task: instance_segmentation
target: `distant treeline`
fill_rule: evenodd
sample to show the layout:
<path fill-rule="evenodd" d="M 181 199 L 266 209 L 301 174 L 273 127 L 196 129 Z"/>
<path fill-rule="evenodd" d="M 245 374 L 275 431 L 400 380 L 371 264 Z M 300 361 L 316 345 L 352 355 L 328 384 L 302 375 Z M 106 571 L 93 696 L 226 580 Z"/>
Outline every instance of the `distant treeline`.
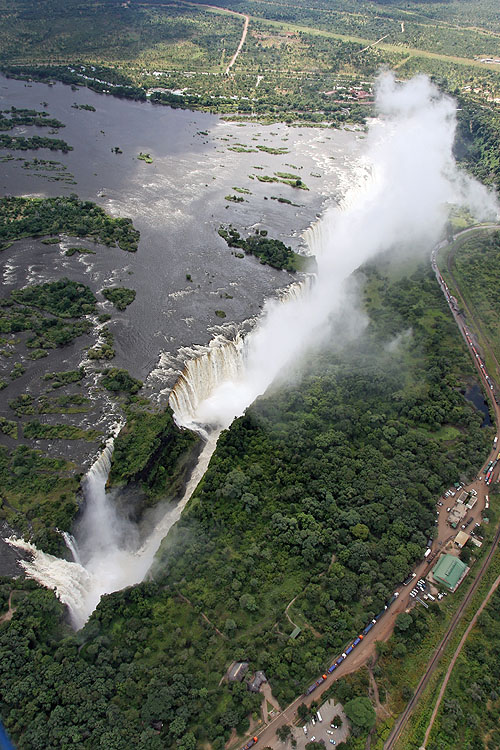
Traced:
<path fill-rule="evenodd" d="M 112 93 L 114 96 L 136 100 L 146 100 L 146 91 L 132 83 L 131 79 L 119 72 L 110 68 L 94 67 L 79 72 L 66 66 L 25 66 L 15 66 L 1 67 L 0 70 L 8 77 L 19 78 L 23 80 L 28 79 L 45 83 L 56 81 L 75 86 L 83 86 L 99 93 Z"/>

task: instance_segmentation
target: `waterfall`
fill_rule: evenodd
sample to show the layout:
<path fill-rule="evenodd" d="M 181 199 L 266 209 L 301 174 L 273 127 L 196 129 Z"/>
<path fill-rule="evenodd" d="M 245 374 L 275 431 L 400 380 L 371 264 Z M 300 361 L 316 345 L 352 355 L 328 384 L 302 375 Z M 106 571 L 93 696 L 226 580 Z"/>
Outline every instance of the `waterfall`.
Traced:
<path fill-rule="evenodd" d="M 202 424 L 196 421 L 196 416 L 200 404 L 207 399 L 217 386 L 225 380 L 236 380 L 240 375 L 242 370 L 244 357 L 243 355 L 245 346 L 243 337 L 238 333 L 234 339 L 228 339 L 220 335 L 214 338 L 201 354 L 188 360 L 170 395 L 169 402 L 178 425 L 197 430 L 203 429 Z"/>
<path fill-rule="evenodd" d="M 73 535 L 68 532 L 63 532 L 62 535 L 66 545 L 69 551 L 71 552 L 74 562 L 81 564 L 80 554 L 78 548 L 77 542 Z"/>
<path fill-rule="evenodd" d="M 15 537 L 11 537 L 6 540 L 11 546 L 31 554 L 31 560 L 21 560 L 20 564 L 28 577 L 34 579 L 42 585 L 53 590 L 61 601 L 68 606 L 72 620 L 76 627 L 82 626 L 87 618 L 83 619 L 82 604 L 85 601 L 90 583 L 90 575 L 82 565 L 61 559 L 37 549 L 35 545 Z"/>
<path fill-rule="evenodd" d="M 141 541 L 136 526 L 120 516 L 111 495 L 105 491 L 114 445 L 114 437 L 109 438 L 104 449 L 89 469 L 82 483 L 86 503 L 75 527 L 75 536 L 64 531 L 63 538 L 74 559 L 70 562 L 50 555 L 22 540 L 11 537 L 10 544 L 31 554 L 31 560 L 20 562 L 27 576 L 54 590 L 59 599 L 68 606 L 73 624 L 77 629 L 83 626 L 103 595 L 142 581 L 151 567 L 160 544 L 178 519 L 207 468 L 223 424 L 209 427 L 200 414 L 212 395 L 224 383 L 240 382 L 245 378 L 247 339 L 251 341 L 253 330 L 246 338 L 240 329 L 231 339 L 219 332 L 207 346 L 181 350 L 180 354 L 186 358 L 184 367 L 170 395 L 170 403 L 177 424 L 197 431 L 204 437 L 205 444 L 186 486 L 183 498 L 173 507 L 169 507 L 146 539 Z M 283 307 L 297 304 L 311 287 L 311 277 L 306 277 L 304 281 L 295 283 L 282 290 L 274 304 Z M 244 409 L 254 398 L 250 391 Z M 123 425 L 115 425 L 114 436 Z M 231 416 L 227 424 L 236 415 L 231 408 Z"/>
<path fill-rule="evenodd" d="M 307 275 L 301 280 L 278 291 L 278 299 L 267 300 L 263 313 L 245 337 L 240 330 L 232 339 L 222 335 L 216 336 L 207 347 L 185 352 L 191 354 L 187 361 L 170 394 L 169 401 L 177 424 L 196 430 L 207 437 L 207 427 L 217 430 L 228 427 L 236 416 L 240 416 L 256 397 L 264 392 L 274 379 L 275 371 L 263 365 L 258 372 L 248 371 L 253 349 L 271 309 L 301 307 L 314 287 L 314 275 Z M 234 401 L 234 387 L 240 391 Z M 214 394 L 221 394 L 214 405 Z M 221 401 L 225 402 L 221 410 Z"/>
<path fill-rule="evenodd" d="M 115 506 L 104 491 L 110 467 L 115 437 L 110 437 L 104 449 L 88 471 L 83 483 L 86 501 L 81 520 L 77 523 L 76 538 L 66 532 L 62 533 L 64 540 L 73 557 L 73 562 L 58 558 L 37 549 L 35 545 L 13 537 L 7 540 L 12 546 L 31 553 L 31 560 L 20 562 L 27 575 L 46 587 L 53 589 L 60 600 L 68 606 L 75 628 L 83 626 L 102 595 L 129 585 L 129 554 L 125 550 L 125 546 L 136 534 L 133 525 L 118 516 Z M 115 425 L 114 433 L 118 432 L 122 425 Z"/>
<path fill-rule="evenodd" d="M 379 104 L 385 117 L 373 122 L 366 143 L 367 167 L 359 171 L 360 181 L 352 186 L 342 207 L 332 207 L 305 237 L 318 260 L 317 280 L 286 292 L 282 300 L 268 300 L 261 317 L 246 337 L 218 337 L 194 358 L 189 358 L 169 398 L 178 424 L 194 426 L 206 436 L 206 443 L 180 503 L 167 511 L 149 537 L 142 542 L 133 526 L 119 517 L 105 487 L 112 447 L 112 440 L 87 474 L 84 486 L 87 502 L 75 532 L 74 555 L 75 563 L 57 559 L 20 540 L 9 540 L 13 544 L 31 552 L 34 559 L 21 563 L 29 576 L 54 589 L 61 600 L 67 604 L 77 628 L 85 622 L 102 595 L 142 581 L 150 567 L 162 538 L 178 519 L 210 460 L 220 429 L 226 427 L 289 368 L 299 356 L 326 341 L 332 317 L 341 313 L 349 324 L 341 334 L 347 342 L 362 330 L 356 308 L 346 293 L 346 281 L 359 266 L 390 248 L 406 254 L 419 247 L 423 253 L 437 242 L 447 219 L 447 206 L 454 202 L 477 209 L 483 204 L 496 215 L 497 207 L 484 188 L 464 179 L 453 161 L 454 107 L 424 76 L 399 85 L 391 75 L 381 78 Z M 487 218 L 486 208 L 480 216 Z"/>
<path fill-rule="evenodd" d="M 324 251 L 325 243 L 325 224 L 320 218 L 305 230 L 303 237 L 312 254 L 318 259 Z"/>
<path fill-rule="evenodd" d="M 147 539 L 141 543 L 136 527 L 118 514 L 116 506 L 105 488 L 110 468 L 114 441 L 113 436 L 108 440 L 104 449 L 85 476 L 83 485 L 86 501 L 82 516 L 76 525 L 75 537 L 64 531 L 63 538 L 73 557 L 73 563 L 38 550 L 35 545 L 13 536 L 7 540 L 10 545 L 30 553 L 31 559 L 20 563 L 28 577 L 53 590 L 61 601 L 68 607 L 73 625 L 77 630 L 83 626 L 103 595 L 141 582 L 150 568 L 160 544 L 170 529 L 178 520 L 184 508 L 206 470 L 216 445 L 219 432 L 213 432 L 207 436 L 206 442 L 187 484 L 184 494 L 179 503 L 165 512 Z"/>

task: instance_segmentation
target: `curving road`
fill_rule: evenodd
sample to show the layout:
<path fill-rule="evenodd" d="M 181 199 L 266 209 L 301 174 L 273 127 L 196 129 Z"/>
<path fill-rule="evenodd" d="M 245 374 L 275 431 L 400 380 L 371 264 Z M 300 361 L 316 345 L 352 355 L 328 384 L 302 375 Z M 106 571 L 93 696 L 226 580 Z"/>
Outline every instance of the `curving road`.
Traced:
<path fill-rule="evenodd" d="M 240 53 L 246 38 L 249 22 L 249 16 L 247 15 L 238 13 L 234 11 L 231 11 L 233 14 L 242 16 L 245 20 L 241 39 L 238 46 L 236 51 L 228 65 L 225 71 L 225 75 L 228 75 L 231 68 L 235 64 L 236 60 Z"/>
<path fill-rule="evenodd" d="M 248 29 L 250 18 L 250 16 L 240 12 L 227 8 L 205 3 L 191 2 L 188 0 L 178 0 L 181 4 L 199 8 L 204 8 L 221 13 L 240 17 L 244 19 L 244 25 L 241 38 L 235 53 L 231 59 L 225 70 L 225 75 L 228 75 L 231 68 L 237 60 L 247 36 Z M 164 4 L 160 2 L 158 5 L 162 6 Z"/>

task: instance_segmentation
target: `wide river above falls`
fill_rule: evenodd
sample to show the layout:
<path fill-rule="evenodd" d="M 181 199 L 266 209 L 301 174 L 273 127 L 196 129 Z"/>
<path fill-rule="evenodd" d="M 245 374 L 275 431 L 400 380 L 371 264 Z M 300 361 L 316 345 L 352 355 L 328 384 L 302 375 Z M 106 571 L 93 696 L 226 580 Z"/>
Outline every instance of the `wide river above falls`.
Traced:
<path fill-rule="evenodd" d="M 130 216 L 142 235 L 137 254 L 126 253 L 116 248 L 99 248 L 98 254 L 64 256 L 64 246 L 43 246 L 39 240 L 22 240 L 1 254 L 0 265 L 5 292 L 28 283 L 38 283 L 65 276 L 85 282 L 95 291 L 114 283 L 136 289 L 136 300 L 126 311 L 113 315 L 112 327 L 117 353 L 112 365 L 123 366 L 143 380 L 158 362 L 161 352 L 176 354 L 181 347 L 207 344 L 221 324 L 239 323 L 258 314 L 265 299 L 294 280 L 292 275 L 260 264 L 254 257 L 237 258 L 216 231 L 222 223 L 232 223 L 242 234 L 260 227 L 296 250 L 305 249 L 302 234 L 326 205 L 340 197 L 351 179 L 364 134 L 354 131 L 224 122 L 219 116 L 118 99 L 61 84 L 47 85 L 0 78 L 0 108 L 31 108 L 45 111 L 67 125 L 51 136 L 46 128 L 18 128 L 9 134 L 39 135 L 64 139 L 74 150 L 66 154 L 53 151 L 0 151 L 0 158 L 10 154 L 14 158 L 1 163 L 0 194 L 53 196 L 75 192 L 82 199 L 93 200 L 114 216 Z M 35 158 L 61 162 L 74 181 L 50 181 L 54 174 L 22 166 Z M 257 176 L 275 176 L 276 171 L 299 175 L 309 191 L 283 184 L 258 181 Z M 287 150 L 279 155 L 257 150 L 257 146 Z M 150 153 L 152 165 L 137 159 L 140 152 Z M 96 111 L 80 110 L 72 105 L 92 104 Z M 236 195 L 245 199 L 238 203 L 225 200 L 226 195 Z M 223 310 L 227 317 L 221 320 L 214 311 Z M 275 200 L 280 197 L 290 200 L 295 206 Z M 102 312 L 111 304 L 102 302 Z M 234 192 L 236 187 L 250 192 Z M 118 146 L 123 153 L 112 152 Z"/>

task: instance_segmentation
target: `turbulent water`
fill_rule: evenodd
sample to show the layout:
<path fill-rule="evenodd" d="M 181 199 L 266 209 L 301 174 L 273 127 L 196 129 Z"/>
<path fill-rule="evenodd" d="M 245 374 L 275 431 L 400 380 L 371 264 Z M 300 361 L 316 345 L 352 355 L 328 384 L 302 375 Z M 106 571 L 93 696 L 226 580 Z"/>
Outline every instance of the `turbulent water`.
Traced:
<path fill-rule="evenodd" d="M 64 538 L 74 558 L 72 562 L 47 554 L 21 539 L 9 538 L 9 544 L 30 554 L 31 560 L 20 562 L 26 574 L 48 588 L 53 589 L 60 600 L 67 605 L 75 628 L 81 628 L 94 610 L 103 594 L 113 592 L 142 581 L 151 567 L 159 545 L 170 529 L 178 520 L 186 504 L 207 468 L 211 456 L 215 448 L 219 432 L 214 432 L 208 437 L 180 502 L 165 513 L 152 532 L 142 544 L 138 541 L 136 528 L 119 517 L 112 501 L 106 494 L 105 489 L 113 447 L 113 439 L 109 440 L 105 449 L 87 474 L 84 487 L 86 503 L 83 519 L 78 527 L 75 538 L 65 534 Z"/>
<path fill-rule="evenodd" d="M 237 334 L 234 340 L 228 339 L 222 336 L 216 337 L 202 353 L 188 360 L 170 396 L 169 402 L 171 406 L 178 424 L 185 427 L 195 429 L 203 429 L 203 425 L 197 421 L 197 416 L 200 406 L 223 381 L 228 380 L 236 381 L 241 376 L 243 367 L 245 343 L 241 335 Z"/>
<path fill-rule="evenodd" d="M 230 414 L 229 419 L 215 422 L 206 419 L 204 415 L 205 406 L 215 392 L 225 383 L 239 383 L 245 381 L 248 364 L 248 357 L 254 337 L 266 318 L 267 305 L 276 305 L 284 308 L 299 304 L 312 290 L 314 283 L 313 276 L 307 276 L 301 281 L 293 284 L 281 291 L 277 300 L 269 300 L 262 317 L 254 320 L 251 331 L 246 335 L 238 329 L 232 337 L 220 333 L 211 341 L 209 346 L 183 351 L 187 360 L 183 370 L 170 394 L 169 402 L 174 413 L 177 425 L 196 430 L 205 436 L 207 423 L 213 428 L 223 428 L 228 426 L 236 414 Z M 254 400 L 251 393 L 244 404 L 244 409 Z"/>
<path fill-rule="evenodd" d="M 221 335 L 187 362 L 170 398 L 177 424 L 193 426 L 205 435 L 206 444 L 180 503 L 165 514 L 145 542 L 138 541 L 135 528 L 118 517 L 111 498 L 104 491 L 112 448 L 112 440 L 87 475 L 85 486 L 87 501 L 83 517 L 75 532 L 76 542 L 70 540 L 76 562 L 71 563 L 51 557 L 20 541 L 11 542 L 33 552 L 33 561 L 23 564 L 28 574 L 53 589 L 69 607 L 76 627 L 83 625 L 102 595 L 142 580 L 150 568 L 159 545 L 179 516 L 207 467 L 221 429 L 226 427 L 289 368 L 313 344 L 324 341 L 333 319 L 341 315 L 346 322 L 342 337 L 359 334 L 362 316 L 346 292 L 346 282 L 358 267 L 382 251 L 398 248 L 400 253 L 419 252 L 426 255 L 443 231 L 447 218 L 447 206 L 453 202 L 495 214 L 498 208 L 485 189 L 457 171 L 452 152 L 455 128 L 455 105 L 421 76 L 399 87 L 390 75 L 380 82 L 378 102 L 382 118 L 373 124 L 367 139 L 365 163 L 359 171 L 360 181 L 348 192 L 343 208 L 332 208 L 308 234 L 309 249 L 317 256 L 318 272 L 315 282 L 295 287 L 281 300 L 268 300 L 262 314 L 244 340 L 238 333 L 231 340 Z"/>

